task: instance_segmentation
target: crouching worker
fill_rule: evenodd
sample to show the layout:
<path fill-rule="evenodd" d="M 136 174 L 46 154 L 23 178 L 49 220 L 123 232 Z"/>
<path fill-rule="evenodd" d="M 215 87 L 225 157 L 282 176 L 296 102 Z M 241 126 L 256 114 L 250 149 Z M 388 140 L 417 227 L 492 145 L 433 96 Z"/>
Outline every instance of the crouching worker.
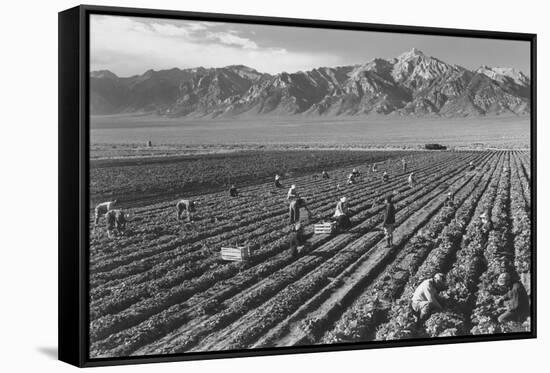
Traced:
<path fill-rule="evenodd" d="M 338 202 L 333 216 L 336 222 L 337 230 L 342 231 L 348 230 L 351 226 L 351 222 L 349 218 L 349 211 L 347 199 L 344 195 Z"/>
<path fill-rule="evenodd" d="M 507 273 L 503 273 L 498 277 L 497 284 L 510 290 L 508 290 L 504 297 L 505 304 L 508 310 L 497 318 L 500 323 L 505 323 L 511 321 L 520 322 L 520 323 L 526 320 L 530 313 L 529 297 L 523 285 L 518 281 L 512 281 L 511 276 Z"/>
<path fill-rule="evenodd" d="M 277 173 L 275 176 L 275 179 L 274 184 L 276 188 L 283 188 L 283 185 L 281 184 L 280 177 Z"/>
<path fill-rule="evenodd" d="M 385 182 L 389 181 L 389 176 L 387 172 L 385 171 L 384 170 L 382 177 L 383 181 Z"/>
<path fill-rule="evenodd" d="M 452 192 L 448 192 L 445 201 L 445 206 L 448 207 L 454 207 L 454 198 Z"/>
<path fill-rule="evenodd" d="M 177 202 L 176 206 L 177 212 L 177 217 L 178 221 L 184 220 L 184 218 L 188 221 L 186 222 L 191 222 L 192 220 L 192 215 L 196 210 L 195 206 L 196 202 L 189 200 L 185 199 Z"/>
<path fill-rule="evenodd" d="M 230 197 L 238 197 L 239 193 L 235 185 L 231 185 L 231 189 L 230 187 L 229 192 Z"/>
<path fill-rule="evenodd" d="M 425 322 L 433 312 L 442 310 L 441 300 L 439 296 L 439 292 L 445 289 L 445 276 L 441 273 L 437 273 L 431 278 L 424 280 L 416 289 L 412 297 L 411 303 L 412 309 L 419 315 L 418 322 L 421 324 Z"/>
<path fill-rule="evenodd" d="M 321 175 L 322 179 L 329 179 L 330 177 L 328 173 L 324 170 L 323 170 Z"/>
<path fill-rule="evenodd" d="M 297 198 L 299 199 L 291 200 L 291 201 L 289 205 L 289 220 L 290 224 L 293 224 L 299 222 L 300 218 L 300 209 L 302 208 L 306 209 L 307 212 L 310 217 L 312 215 L 304 199 L 302 198 Z"/>
<path fill-rule="evenodd" d="M 115 205 L 117 204 L 117 200 L 112 200 L 114 201 L 110 201 L 99 203 L 95 208 L 95 217 L 94 224 L 96 227 L 99 222 L 100 217 L 105 215 L 108 211 L 112 210 Z"/>
<path fill-rule="evenodd" d="M 289 238 L 289 248 L 291 252 L 292 257 L 295 257 L 305 252 L 308 246 L 309 246 L 306 240 L 305 234 L 304 234 L 302 225 L 300 223 L 296 223 L 292 228 Z"/>

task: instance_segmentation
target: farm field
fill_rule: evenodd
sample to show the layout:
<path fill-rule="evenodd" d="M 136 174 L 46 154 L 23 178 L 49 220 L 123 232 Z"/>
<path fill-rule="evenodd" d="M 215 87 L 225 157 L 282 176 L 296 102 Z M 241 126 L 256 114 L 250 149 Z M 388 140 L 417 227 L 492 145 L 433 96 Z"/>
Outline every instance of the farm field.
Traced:
<path fill-rule="evenodd" d="M 234 155 L 238 163 L 219 166 L 231 173 L 232 182 L 239 182 L 241 197 L 229 198 L 223 189 L 229 182 L 212 176 L 226 173 L 211 167 L 220 163 L 215 156 L 147 163 L 135 171 L 133 160 L 99 163 L 91 166 L 91 202 L 119 195 L 143 195 L 145 201 L 129 198 L 124 209 L 129 213 L 128 234 L 111 241 L 101 230 L 90 230 L 89 282 L 90 357 L 95 358 L 305 345 L 530 331 L 530 322 L 499 324 L 496 319 L 505 309 L 501 301 L 503 290 L 494 284 L 503 270 L 521 281 L 530 292 L 531 258 L 531 168 L 529 151 L 494 151 L 424 152 L 317 152 L 309 163 L 299 151 L 270 153 L 267 168 L 247 161 L 248 174 L 240 171 L 241 157 L 261 158 L 259 154 Z M 312 211 L 312 217 L 303 216 L 310 249 L 295 259 L 288 250 L 287 188 L 275 189 L 270 175 L 283 169 L 293 171 L 282 174 L 285 188 L 294 183 Z M 422 280 L 439 272 L 446 273 L 449 287 L 444 291 L 445 309 L 432 315 L 422 326 L 416 323 L 408 304 L 413 291 Z M 340 196 L 348 197 L 353 228 L 339 235 L 313 235 L 311 222 L 329 220 Z M 200 203 L 193 225 L 183 229 L 176 219 L 175 205 L 178 193 L 188 192 Z M 393 193 L 397 212 L 393 247 L 387 248 L 381 227 L 384 211 L 383 198 Z M 254 250 L 251 259 L 244 263 L 221 261 L 221 246 L 247 244 Z M 363 174 L 356 185 L 345 185 L 346 176 L 354 166 Z M 197 178 L 170 194 L 184 173 Z M 444 206 L 447 191 L 455 193 L 454 207 Z M 411 188 L 407 182 L 407 174 L 414 170 L 418 184 Z M 328 169 L 331 179 L 319 178 L 319 167 Z M 408 172 L 402 172 L 400 160 L 404 157 L 408 160 Z M 485 212 L 491 219 L 484 225 L 479 217 Z M 373 173 L 367 165 L 377 161 L 378 171 Z M 385 183 L 380 176 L 384 170 L 391 176 Z M 112 182 L 119 176 L 132 183 Z M 467 168 L 470 160 L 477 166 L 473 172 Z M 116 185 L 121 189 L 110 192 L 107 185 Z M 198 189 L 209 189 L 208 193 L 198 194 Z"/>

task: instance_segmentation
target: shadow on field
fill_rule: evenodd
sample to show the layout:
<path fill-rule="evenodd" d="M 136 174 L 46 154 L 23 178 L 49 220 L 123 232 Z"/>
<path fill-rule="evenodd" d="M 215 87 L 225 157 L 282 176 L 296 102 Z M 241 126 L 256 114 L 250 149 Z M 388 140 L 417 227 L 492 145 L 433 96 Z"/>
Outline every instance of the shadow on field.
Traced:
<path fill-rule="evenodd" d="M 39 347 L 38 346 L 37 351 L 50 358 L 56 360 L 58 359 L 58 350 L 57 346 L 53 347 Z"/>

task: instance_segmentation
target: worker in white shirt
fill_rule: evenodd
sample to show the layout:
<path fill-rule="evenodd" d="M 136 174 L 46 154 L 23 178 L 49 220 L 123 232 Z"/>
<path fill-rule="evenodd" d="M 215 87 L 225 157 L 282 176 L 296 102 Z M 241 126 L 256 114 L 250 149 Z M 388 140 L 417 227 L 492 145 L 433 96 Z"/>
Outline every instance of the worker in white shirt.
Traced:
<path fill-rule="evenodd" d="M 288 191 L 287 195 L 287 199 L 290 200 L 294 200 L 299 198 L 299 195 L 296 189 L 296 185 L 294 184 L 292 184 Z"/>
<path fill-rule="evenodd" d="M 95 208 L 95 219 L 94 224 L 96 227 L 98 223 L 101 216 L 104 216 L 108 211 L 112 210 L 117 203 L 117 200 L 112 200 L 114 201 L 110 201 L 99 203 Z"/>
<path fill-rule="evenodd" d="M 336 221 L 338 230 L 348 230 L 351 226 L 351 222 L 349 218 L 349 211 L 348 206 L 347 199 L 344 195 L 338 202 L 333 216 Z"/>

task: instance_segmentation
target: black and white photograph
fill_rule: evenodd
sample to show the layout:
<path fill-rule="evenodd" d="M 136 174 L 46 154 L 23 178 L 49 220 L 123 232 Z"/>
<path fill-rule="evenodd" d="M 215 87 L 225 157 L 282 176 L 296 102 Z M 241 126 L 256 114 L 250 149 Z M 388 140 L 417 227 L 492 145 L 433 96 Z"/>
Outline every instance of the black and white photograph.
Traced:
<path fill-rule="evenodd" d="M 88 292 L 88 359 L 101 359 L 324 346 L 436 340 L 460 337 L 529 336 L 533 330 L 532 153 L 532 42 L 522 40 L 351 29 L 163 17 L 102 14 L 89 14 L 88 119 L 89 123 L 87 288 Z"/>

